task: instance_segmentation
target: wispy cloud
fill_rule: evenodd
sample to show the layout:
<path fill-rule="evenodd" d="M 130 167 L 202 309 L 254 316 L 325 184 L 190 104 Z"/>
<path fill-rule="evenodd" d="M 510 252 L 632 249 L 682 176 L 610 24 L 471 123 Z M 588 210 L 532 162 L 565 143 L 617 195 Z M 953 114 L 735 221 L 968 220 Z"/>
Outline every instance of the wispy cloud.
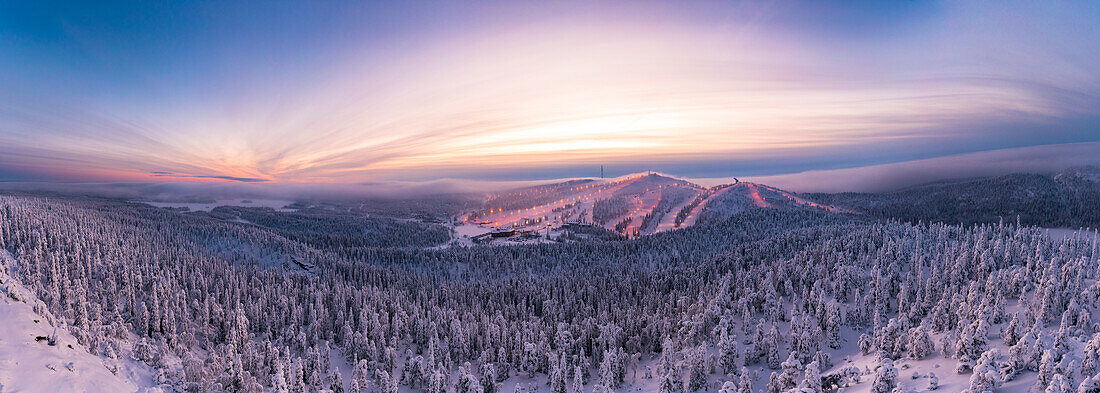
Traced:
<path fill-rule="evenodd" d="M 1052 173 L 1076 166 L 1100 165 L 1100 142 L 1034 146 L 946 156 L 934 158 L 879 165 L 829 170 L 816 170 L 790 174 L 744 178 L 753 181 L 771 185 L 798 192 L 877 192 L 892 191 L 902 188 L 941 180 L 1003 175 L 1013 173 Z M 729 182 L 728 178 L 701 179 L 704 184 L 718 184 Z"/>
<path fill-rule="evenodd" d="M 1089 2 L 945 4 L 862 10 L 849 7 L 752 1 L 740 3 L 544 6 L 478 5 L 465 26 L 431 25 L 419 20 L 392 31 L 366 31 L 362 39 L 333 40 L 312 64 L 294 55 L 305 49 L 287 47 L 251 59 L 239 56 L 283 43 L 266 37 L 262 26 L 241 32 L 215 51 L 186 51 L 173 48 L 210 42 L 174 42 L 151 31 L 153 37 L 172 42 L 152 46 L 140 61 L 125 63 L 134 54 L 112 46 L 104 27 L 68 25 L 64 31 L 80 33 L 76 47 L 95 52 L 94 62 L 109 62 L 115 50 L 124 66 L 140 69 L 140 82 L 104 80 L 101 72 L 79 69 L 47 76 L 73 75 L 80 83 L 61 95 L 41 71 L 16 68 L 7 97 L 0 97 L 0 170 L 71 180 L 218 180 L 240 182 L 354 182 L 366 180 L 543 172 L 603 164 L 677 172 L 725 161 L 729 171 L 751 173 L 862 165 L 1043 143 L 1094 141 L 1100 110 L 1100 49 L 1088 43 L 1100 41 L 1094 20 L 1098 6 Z M 334 28 L 317 23 L 293 28 L 307 39 Z M 808 14 L 828 15 L 839 23 L 809 23 Z M 194 30 L 214 29 L 199 17 Z M 333 14 L 332 24 L 353 23 Z"/>
<path fill-rule="evenodd" d="M 197 175 L 179 174 L 171 172 L 161 171 L 151 171 L 150 174 L 155 177 L 187 178 L 206 179 L 226 180 L 228 181 L 252 183 L 264 182 L 268 182 L 268 179 L 257 178 L 239 177 L 219 175 Z"/>

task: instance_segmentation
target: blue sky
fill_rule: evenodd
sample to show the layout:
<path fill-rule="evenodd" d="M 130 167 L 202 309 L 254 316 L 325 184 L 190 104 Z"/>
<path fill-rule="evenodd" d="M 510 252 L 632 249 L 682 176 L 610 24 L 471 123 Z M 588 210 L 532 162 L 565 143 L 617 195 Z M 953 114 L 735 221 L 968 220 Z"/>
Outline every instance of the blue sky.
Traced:
<path fill-rule="evenodd" d="M 1093 2 L 418 2 L 12 2 L 0 4 L 0 180 L 332 182 L 461 178 L 514 180 L 594 175 L 602 163 L 612 175 L 649 169 L 695 177 L 776 174 L 871 165 L 1006 148 L 1100 140 L 1100 26 L 1100 4 Z"/>

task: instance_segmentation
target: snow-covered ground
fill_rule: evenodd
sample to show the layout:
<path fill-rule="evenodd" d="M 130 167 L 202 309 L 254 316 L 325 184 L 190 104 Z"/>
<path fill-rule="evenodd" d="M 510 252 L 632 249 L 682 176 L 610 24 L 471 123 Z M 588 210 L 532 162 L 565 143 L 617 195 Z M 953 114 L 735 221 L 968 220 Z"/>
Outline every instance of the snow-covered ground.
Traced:
<path fill-rule="evenodd" d="M 1100 238 L 1100 235 L 1095 230 L 1083 229 L 1057 228 L 1047 228 L 1045 230 L 1047 235 L 1054 241 L 1060 241 L 1066 238 L 1073 238 L 1078 237 L 1086 239 L 1090 238 L 1095 239 Z"/>
<path fill-rule="evenodd" d="M 682 202 L 672 207 L 667 214 L 662 217 L 658 226 L 655 232 L 661 232 L 675 229 L 677 228 L 675 224 L 677 214 L 685 207 L 691 203 L 698 194 L 698 191 L 696 193 L 688 197 Z"/>
<path fill-rule="evenodd" d="M 730 192 L 728 191 L 734 187 L 730 187 L 714 193 L 705 199 L 694 208 L 681 225 L 681 227 L 689 227 L 695 224 L 700 214 L 706 207 L 710 201 L 721 198 L 724 194 Z"/>
<path fill-rule="evenodd" d="M 104 363 L 104 359 L 92 354 L 73 337 L 66 328 L 53 326 L 54 317 L 46 310 L 46 306 L 20 283 L 8 274 L 7 265 L 13 261 L 8 251 L 0 250 L 0 392 L 7 393 L 27 392 L 88 393 L 99 392 L 110 393 L 139 391 L 140 386 L 149 385 L 149 381 L 132 369 L 138 366 L 125 359 L 116 359 L 124 364 L 117 364 L 119 376 L 111 372 Z M 56 334 L 55 345 L 51 346 L 46 338 Z"/>

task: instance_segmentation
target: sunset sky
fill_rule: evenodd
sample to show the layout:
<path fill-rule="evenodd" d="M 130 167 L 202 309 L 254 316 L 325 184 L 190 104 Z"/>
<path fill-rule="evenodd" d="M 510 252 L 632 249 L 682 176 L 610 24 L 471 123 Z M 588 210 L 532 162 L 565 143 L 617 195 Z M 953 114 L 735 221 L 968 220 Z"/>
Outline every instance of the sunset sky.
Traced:
<path fill-rule="evenodd" d="M 768 175 L 865 166 L 1014 147 L 1100 141 L 1100 2 L 750 1 L 682 2 L 309 2 L 27 2 L 0 2 L 0 180 L 133 181 L 357 182 L 400 179 L 532 179 L 598 175 L 601 164 L 613 175 L 649 169 L 697 177 Z"/>

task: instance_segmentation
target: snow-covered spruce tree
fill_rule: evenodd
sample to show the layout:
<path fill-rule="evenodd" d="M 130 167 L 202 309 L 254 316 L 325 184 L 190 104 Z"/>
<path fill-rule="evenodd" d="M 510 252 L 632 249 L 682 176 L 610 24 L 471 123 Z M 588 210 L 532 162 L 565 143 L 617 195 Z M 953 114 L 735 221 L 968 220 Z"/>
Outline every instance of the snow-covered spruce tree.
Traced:
<path fill-rule="evenodd" d="M 997 359 L 1000 355 L 999 350 L 994 349 L 984 352 L 977 362 L 973 370 L 966 393 L 981 393 L 994 391 L 1001 383 L 1003 379 L 1000 366 Z"/>
<path fill-rule="evenodd" d="M 859 367 L 853 366 L 846 366 L 835 373 L 838 379 L 836 382 L 836 387 L 849 387 L 861 383 L 863 372 Z"/>
<path fill-rule="evenodd" d="M 840 349 L 842 345 L 841 328 L 844 323 L 839 306 L 834 303 L 829 303 L 825 309 L 824 331 L 827 345 L 831 348 L 836 349 Z"/>
<path fill-rule="evenodd" d="M 1037 352 L 1037 337 L 1031 332 L 1026 332 L 1009 350 L 1009 357 L 1014 369 L 1018 372 L 1025 370 L 1037 371 L 1038 369 L 1041 354 Z"/>
<path fill-rule="evenodd" d="M 1062 374 L 1054 374 L 1051 378 L 1050 382 L 1044 391 L 1046 393 L 1073 393 L 1075 389 L 1067 382 Z"/>
<path fill-rule="evenodd" d="M 584 393 L 583 382 L 583 372 L 581 366 L 577 365 L 574 369 L 573 376 L 573 381 L 569 393 Z"/>
<path fill-rule="evenodd" d="M 478 383 L 481 385 L 483 393 L 499 393 L 499 385 L 497 381 L 497 377 L 495 367 L 493 363 L 483 363 L 479 366 L 481 375 Z"/>
<path fill-rule="evenodd" d="M 432 371 L 426 391 L 426 393 L 445 393 L 447 390 L 447 372 L 441 367 Z"/>
<path fill-rule="evenodd" d="M 1100 393 L 1100 375 L 1095 375 L 1086 378 L 1083 380 L 1076 391 L 1078 393 Z"/>
<path fill-rule="evenodd" d="M 1057 372 L 1056 369 L 1056 362 L 1054 354 L 1051 350 L 1046 350 L 1043 354 L 1038 367 L 1038 374 L 1035 386 L 1036 388 L 1041 389 L 1051 383 L 1052 379 Z"/>
<path fill-rule="evenodd" d="M 781 393 L 786 391 L 784 387 L 786 384 L 781 379 L 781 373 L 777 371 L 772 371 L 769 376 L 768 382 L 765 386 L 765 393 Z"/>
<path fill-rule="evenodd" d="M 874 379 L 872 383 L 871 392 L 874 393 L 891 393 L 897 386 L 898 373 L 891 358 L 883 358 L 879 366 L 875 371 Z"/>
<path fill-rule="evenodd" d="M 970 370 L 973 366 L 973 362 L 977 360 L 987 349 L 988 345 L 988 325 L 984 319 L 980 318 L 972 322 L 964 319 L 960 321 L 961 331 L 956 342 L 954 355 L 959 361 L 959 369 L 961 373 Z"/>
<path fill-rule="evenodd" d="M 797 386 L 803 367 L 796 354 L 792 352 L 788 357 L 788 359 L 781 364 L 782 372 L 772 374 L 767 387 L 768 392 L 785 392 Z"/>
<path fill-rule="evenodd" d="M 687 351 L 683 364 L 685 369 L 684 378 L 684 386 L 686 392 L 694 392 L 705 388 L 708 373 L 705 362 L 706 350 L 705 345 L 701 345 Z"/>
<path fill-rule="evenodd" d="M 765 349 L 762 345 L 764 331 L 762 319 L 751 324 L 748 319 L 743 324 L 746 337 L 742 343 L 744 347 L 743 353 L 744 365 L 749 366 L 753 365 L 761 361 L 765 355 Z"/>
<path fill-rule="evenodd" d="M 873 336 L 869 334 L 865 333 L 861 334 L 858 340 L 858 346 L 862 355 L 868 355 L 872 353 L 876 348 L 875 340 Z"/>
<path fill-rule="evenodd" d="M 752 393 L 752 389 L 754 381 L 753 377 L 747 368 L 742 367 L 738 384 L 738 388 L 737 393 Z"/>
<path fill-rule="evenodd" d="M 1090 377 L 1097 374 L 1100 369 L 1100 333 L 1095 333 L 1088 341 L 1085 346 L 1081 363 L 1081 373 L 1083 377 Z"/>
<path fill-rule="evenodd" d="M 290 393 L 290 389 L 282 369 L 281 368 L 276 371 L 276 374 L 272 376 L 271 384 L 273 393 Z M 350 393 L 359 393 L 358 385 L 358 381 L 353 381 L 351 391 Z"/>
<path fill-rule="evenodd" d="M 823 391 L 820 367 L 817 361 L 813 361 L 806 366 L 802 381 L 798 386 L 799 387 L 814 393 L 822 393 Z"/>
<path fill-rule="evenodd" d="M 738 393 L 738 389 L 737 382 L 731 381 L 725 381 L 722 385 L 718 392 L 719 393 Z"/>
<path fill-rule="evenodd" d="M 1064 366 L 1060 367 L 1060 370 L 1063 374 L 1067 382 L 1072 386 L 1077 386 L 1082 379 L 1077 377 L 1080 370 L 1079 362 L 1075 359 L 1071 359 L 1068 355 L 1062 358 Z M 1064 362 L 1068 360 L 1068 364 Z"/>
<path fill-rule="evenodd" d="M 896 318 L 890 318 L 885 327 L 874 331 L 875 336 L 873 341 L 872 348 L 879 351 L 885 352 L 887 357 L 894 358 L 900 358 L 905 348 L 904 334 L 907 330 L 906 321 Z"/>
<path fill-rule="evenodd" d="M 562 369 L 560 363 L 556 354 L 551 354 L 550 369 L 547 382 L 551 393 L 566 393 L 567 387 L 566 371 Z M 465 393 L 463 392 L 455 392 L 458 393 Z"/>
<path fill-rule="evenodd" d="M 907 356 L 912 359 L 922 359 L 932 354 L 935 350 L 933 341 L 927 331 L 923 327 L 919 326 L 918 327 L 910 328 L 908 333 L 908 337 L 905 341 Z"/>
<path fill-rule="evenodd" d="M 627 357 L 621 348 L 616 346 L 604 352 L 603 360 L 600 365 L 600 376 L 601 380 L 607 386 L 614 388 L 620 387 L 625 380 L 626 374 L 626 367 Z M 702 368 L 702 355 L 699 355 L 698 364 Z"/>
<path fill-rule="evenodd" d="M 662 341 L 660 357 L 658 358 L 657 373 L 661 375 L 668 375 L 675 372 L 675 365 L 677 362 L 675 345 L 670 337 L 667 337 Z"/>
<path fill-rule="evenodd" d="M 717 347 L 718 366 L 723 373 L 728 374 L 736 372 L 740 367 L 739 360 L 739 347 L 735 334 L 723 330 L 719 339 Z"/>
<path fill-rule="evenodd" d="M 812 361 L 811 357 L 819 351 L 822 338 L 822 332 L 815 320 L 809 316 L 798 313 L 791 316 L 790 333 L 790 351 L 798 356 L 798 360 L 804 364 Z M 798 305 L 792 310 L 799 310 Z"/>
<path fill-rule="evenodd" d="M 467 368 L 463 366 L 460 368 L 454 388 L 454 393 L 483 393 L 484 391 L 483 386 L 481 386 L 479 378 L 469 372 Z M 378 377 L 379 383 L 385 386 L 387 381 L 389 381 L 388 376 L 384 375 L 385 371 L 380 369 L 379 373 L 386 378 Z M 383 392 L 386 393 L 393 393 L 391 392 Z"/>
<path fill-rule="evenodd" d="M 658 386 L 658 393 L 680 393 L 681 384 L 677 384 L 671 372 L 668 372 L 662 376 L 660 382 Z M 598 385 L 602 386 L 602 384 L 598 384 Z"/>
<path fill-rule="evenodd" d="M 154 359 L 156 350 L 153 346 L 147 339 L 143 338 L 133 345 L 131 352 L 131 357 L 135 360 L 146 362 L 150 362 Z"/>
<path fill-rule="evenodd" d="M 1021 333 L 1020 331 L 1022 323 L 1020 313 L 1014 313 L 1007 326 L 1002 330 L 1001 334 L 1004 344 L 1009 347 L 1014 346 L 1021 337 Z"/>
<path fill-rule="evenodd" d="M 777 328 L 773 324 L 770 329 L 766 331 L 761 342 L 757 344 L 759 347 L 763 348 L 764 357 L 768 368 L 773 369 L 778 369 L 781 365 L 780 351 L 781 339 Z"/>
<path fill-rule="evenodd" d="M 330 372 L 326 378 L 326 384 L 331 392 L 336 393 L 344 393 L 344 382 L 342 377 L 338 368 L 332 368 Z"/>

